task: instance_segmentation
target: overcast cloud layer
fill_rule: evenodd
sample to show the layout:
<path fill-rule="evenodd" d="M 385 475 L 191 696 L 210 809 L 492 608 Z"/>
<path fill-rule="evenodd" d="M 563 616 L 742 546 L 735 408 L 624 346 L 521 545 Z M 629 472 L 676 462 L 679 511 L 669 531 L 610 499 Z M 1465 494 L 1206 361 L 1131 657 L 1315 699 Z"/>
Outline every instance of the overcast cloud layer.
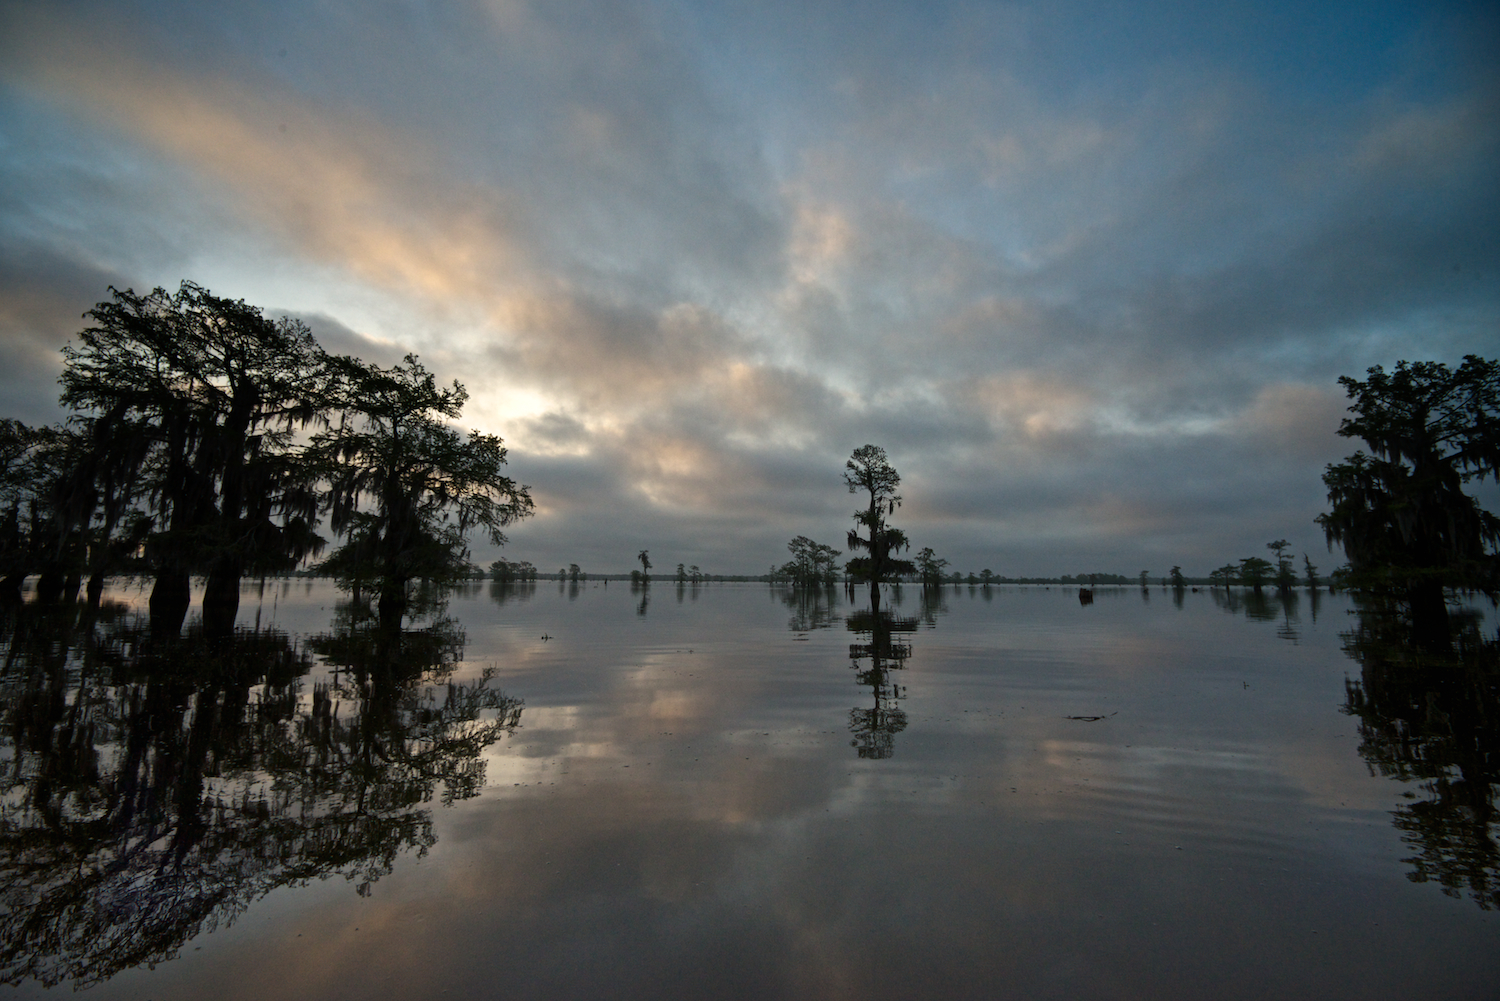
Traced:
<path fill-rule="evenodd" d="M 437 4 L 352 1 L 316 4 L 17 3 L 0 11 L 0 410 L 29 421 L 54 421 L 59 350 L 109 286 L 174 288 L 182 279 L 306 320 L 326 347 L 389 363 L 409 350 L 472 392 L 465 423 L 506 437 L 514 474 L 532 487 L 540 513 L 513 531 L 509 557 L 618 573 L 645 547 L 659 568 L 683 561 L 716 572 L 763 572 L 796 533 L 840 545 L 854 503 L 838 478 L 851 449 L 882 444 L 905 479 L 898 524 L 960 569 L 1013 574 L 1209 570 L 1283 537 L 1330 566 L 1314 517 L 1323 507 L 1321 468 L 1354 448 L 1334 434 L 1345 403 L 1335 378 L 1403 358 L 1451 361 L 1500 349 L 1500 23 L 1492 4 L 689 3 L 569 0 Z"/>

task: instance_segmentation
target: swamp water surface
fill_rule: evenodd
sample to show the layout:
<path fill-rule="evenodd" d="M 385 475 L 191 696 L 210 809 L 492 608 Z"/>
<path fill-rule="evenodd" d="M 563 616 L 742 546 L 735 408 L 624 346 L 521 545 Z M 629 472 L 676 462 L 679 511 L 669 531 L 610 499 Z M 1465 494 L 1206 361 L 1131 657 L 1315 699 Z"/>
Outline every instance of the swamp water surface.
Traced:
<path fill-rule="evenodd" d="M 453 594 L 440 623 L 393 639 L 349 621 L 327 581 L 247 587 L 235 640 L 151 639 L 139 590 L 117 588 L 92 622 L 78 607 L 10 611 L 1 685 L 0 957 L 8 996 L 43 996 L 85 985 L 91 998 L 1212 998 L 1500 998 L 1493 624 L 1471 624 L 1468 650 L 1489 657 L 1468 686 L 1410 678 L 1345 596 L 1274 598 L 1102 588 L 1088 607 L 1071 588 L 888 589 L 875 609 L 863 591 L 797 594 L 760 585 L 482 585 Z"/>

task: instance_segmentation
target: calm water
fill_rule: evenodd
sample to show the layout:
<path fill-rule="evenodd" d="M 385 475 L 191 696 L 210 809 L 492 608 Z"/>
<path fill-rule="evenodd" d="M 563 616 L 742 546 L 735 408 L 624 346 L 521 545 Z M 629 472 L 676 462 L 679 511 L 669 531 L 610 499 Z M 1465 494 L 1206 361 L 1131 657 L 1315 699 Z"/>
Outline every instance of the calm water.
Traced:
<path fill-rule="evenodd" d="M 122 588 L 93 624 L 69 612 L 11 614 L 1 702 L 4 787 L 0 940 L 9 994 L 29 997 L 88 983 L 94 998 L 1233 998 L 1500 998 L 1500 916 L 1495 853 L 1496 731 L 1493 657 L 1460 685 L 1408 679 L 1342 595 L 1279 601 L 1102 589 L 1089 607 L 1069 588 L 947 588 L 939 602 L 888 591 L 877 614 L 861 594 L 792 595 L 760 585 L 673 586 L 481 587 L 453 596 L 440 626 L 396 641 L 372 637 L 338 615 L 331 585 L 300 582 L 246 590 L 238 641 L 152 640 L 134 613 L 144 596 Z M 1493 654 L 1493 622 L 1468 645 Z"/>

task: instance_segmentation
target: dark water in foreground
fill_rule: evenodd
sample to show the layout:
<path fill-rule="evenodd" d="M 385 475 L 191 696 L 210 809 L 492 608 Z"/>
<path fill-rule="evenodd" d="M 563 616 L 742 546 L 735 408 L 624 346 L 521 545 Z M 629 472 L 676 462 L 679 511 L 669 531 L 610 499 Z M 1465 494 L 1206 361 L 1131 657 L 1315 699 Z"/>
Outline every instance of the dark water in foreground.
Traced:
<path fill-rule="evenodd" d="M 760 585 L 539 587 L 517 591 L 484 585 L 451 598 L 446 625 L 397 639 L 377 637 L 337 616 L 331 585 L 299 582 L 246 593 L 237 641 L 153 641 L 129 609 L 144 598 L 125 589 L 91 626 L 68 613 L 11 615 L 1 690 L 0 967 L 14 997 L 91 985 L 90 998 L 1261 998 L 1500 998 L 1500 949 L 1494 624 L 1476 626 L 1441 674 L 1339 595 L 1282 602 L 1106 589 L 1086 608 L 1071 589 L 947 589 L 938 602 L 909 587 L 873 612 L 861 595 L 792 596 Z"/>

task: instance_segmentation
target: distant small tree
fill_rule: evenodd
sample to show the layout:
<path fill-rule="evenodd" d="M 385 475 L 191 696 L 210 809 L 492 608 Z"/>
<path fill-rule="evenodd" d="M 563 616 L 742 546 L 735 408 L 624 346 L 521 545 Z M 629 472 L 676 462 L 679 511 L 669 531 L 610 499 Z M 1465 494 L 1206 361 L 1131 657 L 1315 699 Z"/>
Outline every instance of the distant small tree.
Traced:
<path fill-rule="evenodd" d="M 1149 585 L 1149 573 L 1146 569 L 1139 572 L 1138 579 L 1139 585 L 1142 589 L 1146 589 Z"/>
<path fill-rule="evenodd" d="M 1172 587 L 1178 589 L 1184 588 L 1186 584 L 1185 578 L 1179 566 L 1174 565 L 1171 569 L 1169 574 L 1170 582 Z"/>
<path fill-rule="evenodd" d="M 676 579 L 678 583 L 685 583 L 687 579 L 687 574 L 685 566 L 682 562 L 676 565 Z"/>
<path fill-rule="evenodd" d="M 1209 579 L 1211 586 L 1222 586 L 1227 590 L 1237 579 L 1238 568 L 1231 564 L 1226 564 L 1210 572 Z"/>
<path fill-rule="evenodd" d="M 642 582 L 650 582 L 649 571 L 652 565 L 649 559 L 649 551 L 644 549 L 638 553 L 638 559 L 642 565 Z"/>
<path fill-rule="evenodd" d="M 1318 586 L 1317 573 L 1317 567 L 1310 562 L 1310 558 L 1304 552 L 1304 577 L 1307 587 L 1312 590 L 1316 590 Z"/>
<path fill-rule="evenodd" d="M 698 565 L 692 565 L 690 568 L 690 576 L 692 583 L 697 584 L 701 582 L 703 575 Z"/>
<path fill-rule="evenodd" d="M 917 555 L 915 562 L 921 582 L 925 586 L 939 586 L 943 583 L 944 577 L 943 568 L 948 565 L 948 561 L 936 557 L 933 549 L 925 546 Z"/>
<path fill-rule="evenodd" d="M 831 585 L 837 578 L 837 558 L 841 552 L 827 545 L 816 542 L 808 537 L 799 535 L 787 544 L 793 558 L 776 570 L 777 576 L 800 586 Z"/>
<path fill-rule="evenodd" d="M 569 565 L 568 576 L 570 581 L 574 582 L 578 582 L 581 578 L 585 577 L 578 564 L 574 563 Z"/>
<path fill-rule="evenodd" d="M 989 586 L 992 582 L 994 576 L 991 570 L 985 567 L 980 574 L 980 583 L 984 586 Z"/>
<path fill-rule="evenodd" d="M 1239 582 L 1254 589 L 1257 593 L 1261 591 L 1265 583 L 1270 579 L 1273 569 L 1272 565 L 1267 561 L 1258 557 L 1248 557 L 1241 560 L 1238 575 Z"/>
<path fill-rule="evenodd" d="M 1267 544 L 1267 548 L 1275 553 L 1275 573 L 1278 590 L 1284 593 L 1289 592 L 1296 584 L 1296 576 L 1292 558 L 1286 554 L 1289 544 L 1284 538 Z"/>

